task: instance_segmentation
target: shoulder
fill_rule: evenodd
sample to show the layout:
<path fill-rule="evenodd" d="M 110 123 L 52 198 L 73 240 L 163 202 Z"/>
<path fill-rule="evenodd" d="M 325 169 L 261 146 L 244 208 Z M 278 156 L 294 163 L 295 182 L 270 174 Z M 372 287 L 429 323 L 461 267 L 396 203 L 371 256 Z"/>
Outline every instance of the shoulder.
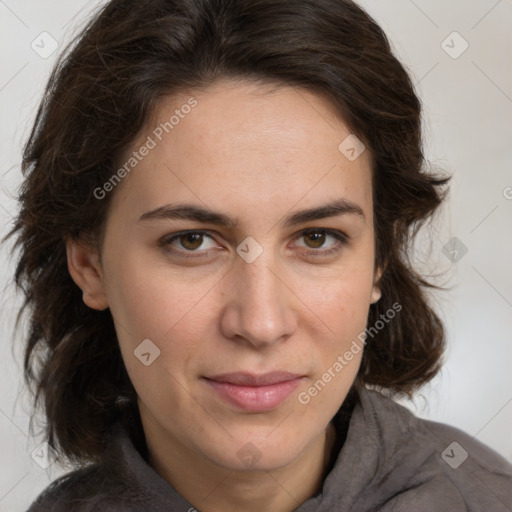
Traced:
<path fill-rule="evenodd" d="M 404 493 L 414 497 L 413 502 L 418 510 L 439 510 L 443 509 L 476 511 L 481 510 L 510 512 L 512 508 L 512 464 L 495 451 L 460 429 L 441 423 L 423 419 L 416 416 L 407 408 L 375 391 L 365 390 L 362 396 L 363 404 L 374 413 L 380 440 L 387 448 L 381 451 L 382 457 L 406 480 L 403 487 L 408 491 Z M 408 468 L 409 474 L 401 474 L 399 466 Z"/>
<path fill-rule="evenodd" d="M 76 470 L 52 482 L 34 501 L 27 512 L 96 512 L 100 510 L 104 512 L 117 512 L 139 510 L 145 510 L 141 503 L 148 500 L 147 491 L 140 487 L 138 482 L 128 479 L 124 479 L 124 468 L 116 468 L 108 463 L 94 464 L 84 469 Z"/>
<path fill-rule="evenodd" d="M 97 496 L 103 485 L 104 480 L 103 473 L 101 466 L 95 465 L 82 469 L 76 470 L 59 478 L 50 484 L 37 498 L 32 504 L 27 512 L 44 512 L 48 511 L 57 512 L 74 510 L 82 512 L 92 511 L 94 506 L 97 506 L 97 500 L 92 500 L 96 502 L 91 504 L 91 497 Z"/>
<path fill-rule="evenodd" d="M 34 501 L 27 512 L 91 512 L 100 510 L 106 512 L 134 510 L 134 505 L 139 505 L 141 499 L 147 499 L 145 488 L 137 478 L 135 473 L 145 464 L 126 431 L 121 425 L 115 425 L 109 433 L 107 447 L 101 461 L 75 470 L 59 478 L 50 484 Z"/>
<path fill-rule="evenodd" d="M 444 476 L 468 503 L 478 503 L 487 507 L 494 512 L 499 510 L 508 511 L 512 510 L 512 464 L 497 452 L 460 429 L 445 424 L 427 420 L 417 419 L 420 423 L 432 433 L 438 454 L 437 463 L 441 469 Z"/>
<path fill-rule="evenodd" d="M 112 428 L 107 437 L 105 452 L 99 462 L 74 471 L 58 479 L 45 489 L 26 512 L 145 512 L 149 510 L 166 510 L 173 508 L 187 510 L 192 507 L 182 496 L 147 463 L 144 450 L 132 437 L 124 426 L 119 423 Z"/>

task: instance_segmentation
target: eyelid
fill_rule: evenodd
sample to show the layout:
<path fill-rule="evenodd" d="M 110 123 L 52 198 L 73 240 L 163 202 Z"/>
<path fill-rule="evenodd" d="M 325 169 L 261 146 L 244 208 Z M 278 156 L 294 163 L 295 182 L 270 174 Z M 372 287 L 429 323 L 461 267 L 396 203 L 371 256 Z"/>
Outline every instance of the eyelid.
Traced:
<path fill-rule="evenodd" d="M 294 237 L 294 241 L 308 234 L 320 232 L 333 237 L 337 243 L 326 249 L 312 249 L 301 245 L 301 252 L 316 257 L 328 256 L 339 252 L 345 246 L 349 245 L 349 237 L 343 232 L 338 230 L 327 228 L 307 228 L 300 231 L 298 235 Z"/>
<path fill-rule="evenodd" d="M 198 229 L 191 229 L 187 230 L 184 230 L 164 236 L 158 241 L 158 245 L 167 249 L 175 254 L 184 255 L 184 257 L 192 257 L 203 256 L 213 249 L 191 251 L 181 250 L 174 247 L 170 244 L 175 240 L 178 239 L 182 236 L 189 234 L 200 234 L 208 237 L 214 240 L 214 238 L 210 232 L 206 230 Z M 170 246 L 173 249 L 169 249 Z"/>
<path fill-rule="evenodd" d="M 318 228 L 312 227 L 314 228 L 306 228 L 300 231 L 297 236 L 294 237 L 294 240 L 300 238 L 305 235 L 312 233 L 316 233 L 320 232 L 329 235 L 342 242 L 347 243 L 349 238 L 345 233 L 339 230 L 328 228 Z"/>

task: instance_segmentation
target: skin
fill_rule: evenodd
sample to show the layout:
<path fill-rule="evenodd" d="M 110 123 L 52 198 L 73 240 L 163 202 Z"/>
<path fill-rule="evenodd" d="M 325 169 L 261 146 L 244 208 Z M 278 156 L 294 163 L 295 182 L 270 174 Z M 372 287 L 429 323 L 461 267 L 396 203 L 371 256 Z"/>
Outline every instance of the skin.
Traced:
<path fill-rule="evenodd" d="M 203 511 L 291 511 L 320 490 L 332 452 L 335 431 L 330 422 L 349 391 L 360 365 L 362 350 L 306 405 L 297 396 L 312 386 L 365 329 L 369 305 L 379 299 L 378 270 L 374 268 L 374 236 L 370 151 L 350 162 L 337 147 L 351 132 L 324 99 L 310 92 L 286 86 L 272 88 L 252 82 L 222 80 L 204 90 L 163 98 L 154 114 L 119 163 L 145 142 L 154 129 L 193 95 L 198 105 L 176 125 L 114 190 L 101 252 L 76 240 L 67 240 L 69 273 L 84 292 L 84 302 L 93 309 L 111 309 L 124 362 L 139 397 L 139 408 L 153 468 L 193 505 Z M 259 374 L 281 369 L 304 375 L 297 389 L 279 406 L 267 412 L 246 412 L 227 403 L 201 378 L 235 370 Z M 236 221 L 230 228 L 186 219 L 139 219 L 143 214 L 165 204 L 188 203 L 224 213 Z M 365 216 L 350 213 L 284 226 L 285 216 L 342 198 L 359 206 Z M 181 230 L 205 230 L 211 235 L 185 246 L 177 238 L 166 246 L 158 241 Z M 147 338 L 160 349 L 160 356 L 146 367 L 133 352 Z M 249 236 L 264 250 L 251 264 L 238 255 L 235 249 Z M 258 455 L 249 467 L 237 453 L 249 443 Z M 329 235 L 322 236 L 322 228 L 345 233 L 346 245 Z M 321 232 L 315 236 L 301 235 L 306 228 Z M 203 256 L 186 258 L 194 250 Z M 321 254 L 334 247 L 334 254 Z"/>

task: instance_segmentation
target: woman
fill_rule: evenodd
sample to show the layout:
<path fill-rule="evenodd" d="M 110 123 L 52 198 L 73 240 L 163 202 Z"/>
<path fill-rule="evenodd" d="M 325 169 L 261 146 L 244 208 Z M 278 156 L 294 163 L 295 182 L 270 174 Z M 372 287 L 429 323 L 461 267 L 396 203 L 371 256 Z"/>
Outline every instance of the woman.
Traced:
<path fill-rule="evenodd" d="M 406 71 L 392 54 L 384 33 L 364 11 L 350 1 L 113 0 L 92 20 L 53 72 L 24 155 L 25 180 L 20 200 L 22 208 L 13 231 L 21 254 L 15 278 L 26 294 L 31 323 L 24 367 L 48 418 L 48 442 L 61 456 L 75 463 L 78 469 L 54 483 L 33 504 L 29 511 L 110 510 L 291 511 L 512 510 L 512 467 L 505 459 L 458 429 L 417 418 L 393 401 L 391 396 L 410 395 L 439 371 L 444 345 L 443 325 L 426 300 L 425 288 L 431 285 L 411 268 L 406 250 L 417 229 L 431 217 L 443 200 L 447 177 L 426 173 L 421 146 L 420 105 Z"/>

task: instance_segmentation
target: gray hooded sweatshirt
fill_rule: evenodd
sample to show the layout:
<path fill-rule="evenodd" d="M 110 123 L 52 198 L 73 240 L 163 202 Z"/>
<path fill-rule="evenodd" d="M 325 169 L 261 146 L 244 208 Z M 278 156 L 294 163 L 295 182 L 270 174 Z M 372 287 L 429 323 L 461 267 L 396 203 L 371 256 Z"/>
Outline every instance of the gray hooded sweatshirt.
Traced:
<path fill-rule="evenodd" d="M 418 418 L 403 406 L 375 391 L 362 390 L 351 415 L 347 430 L 343 431 L 336 417 L 333 421 L 338 433 L 345 440 L 334 455 L 334 462 L 324 481 L 321 491 L 297 507 L 296 512 L 512 512 L 512 465 L 500 455 L 462 431 L 447 425 Z M 91 512 L 95 511 L 138 512 L 192 512 L 197 509 L 186 500 L 165 480 L 156 473 L 136 448 L 126 430 L 119 423 L 113 431 L 102 462 L 73 472 L 52 483 L 34 502 L 28 512 Z"/>

